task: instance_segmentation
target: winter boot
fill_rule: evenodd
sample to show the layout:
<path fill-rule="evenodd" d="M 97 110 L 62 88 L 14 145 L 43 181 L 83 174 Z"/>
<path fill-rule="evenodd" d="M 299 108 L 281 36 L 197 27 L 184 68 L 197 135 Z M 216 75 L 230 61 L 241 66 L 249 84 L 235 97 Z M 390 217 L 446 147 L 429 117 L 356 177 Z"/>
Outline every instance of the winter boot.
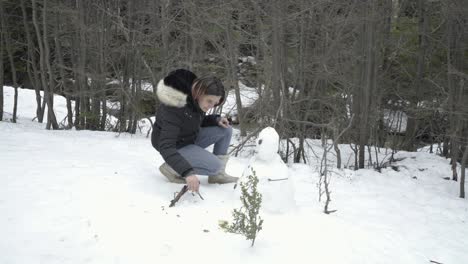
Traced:
<path fill-rule="evenodd" d="M 217 183 L 218 184 L 232 183 L 237 182 L 238 178 L 239 177 L 235 177 L 228 175 L 225 171 L 225 170 L 229 157 L 229 155 L 217 155 L 217 157 L 221 160 L 222 164 L 221 168 L 218 174 L 213 176 L 209 176 L 208 179 L 208 183 L 213 184 Z"/>
<path fill-rule="evenodd" d="M 168 182 L 177 183 L 182 183 L 182 184 L 186 183 L 185 179 L 183 177 L 179 176 L 179 174 L 166 163 L 163 163 L 159 168 L 160 172 L 170 181 Z"/>

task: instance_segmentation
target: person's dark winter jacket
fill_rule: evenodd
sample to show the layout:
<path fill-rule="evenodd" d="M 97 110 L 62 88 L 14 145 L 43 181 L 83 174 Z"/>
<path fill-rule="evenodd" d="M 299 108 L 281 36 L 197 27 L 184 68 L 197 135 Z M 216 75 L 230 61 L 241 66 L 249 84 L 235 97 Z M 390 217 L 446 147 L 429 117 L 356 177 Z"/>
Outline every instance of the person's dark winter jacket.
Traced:
<path fill-rule="evenodd" d="M 219 120 L 220 115 L 206 115 L 199 107 L 197 102 L 193 100 L 191 90 L 193 82 L 196 78 L 195 74 L 187 70 L 180 69 L 172 72 L 158 83 L 157 88 L 157 97 L 161 103 L 157 112 L 156 119 L 153 128 L 151 140 L 153 146 L 162 156 L 168 165 L 174 169 L 180 176 L 185 177 L 193 173 L 193 168 L 176 150 L 190 144 L 194 144 L 201 126 L 216 126 Z"/>

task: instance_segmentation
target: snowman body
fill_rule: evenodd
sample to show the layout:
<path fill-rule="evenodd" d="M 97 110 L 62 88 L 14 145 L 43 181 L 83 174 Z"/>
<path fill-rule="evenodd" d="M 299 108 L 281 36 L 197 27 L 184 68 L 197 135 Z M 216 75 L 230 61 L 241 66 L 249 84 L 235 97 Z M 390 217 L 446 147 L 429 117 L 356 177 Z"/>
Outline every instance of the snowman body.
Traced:
<path fill-rule="evenodd" d="M 266 211 L 272 213 L 282 213 L 287 212 L 295 208 L 294 191 L 293 185 L 288 172 L 288 168 L 277 152 L 279 144 L 279 136 L 273 128 L 267 127 L 261 131 L 256 143 L 256 154 L 250 161 L 248 166 L 244 171 L 240 181 L 245 181 L 248 175 L 251 175 L 254 171 L 259 181 L 257 187 L 258 191 L 262 194 L 262 208 Z"/>

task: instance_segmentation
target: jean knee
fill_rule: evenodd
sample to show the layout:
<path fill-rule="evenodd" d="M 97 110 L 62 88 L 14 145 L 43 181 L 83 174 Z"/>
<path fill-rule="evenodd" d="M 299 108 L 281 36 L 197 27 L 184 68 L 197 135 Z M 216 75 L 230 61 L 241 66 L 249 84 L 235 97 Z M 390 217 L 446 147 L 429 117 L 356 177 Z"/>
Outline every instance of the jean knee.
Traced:
<path fill-rule="evenodd" d="M 232 137 L 233 129 L 230 125 L 229 127 L 225 128 L 224 128 L 223 132 L 224 132 L 225 137 L 231 138 Z"/>

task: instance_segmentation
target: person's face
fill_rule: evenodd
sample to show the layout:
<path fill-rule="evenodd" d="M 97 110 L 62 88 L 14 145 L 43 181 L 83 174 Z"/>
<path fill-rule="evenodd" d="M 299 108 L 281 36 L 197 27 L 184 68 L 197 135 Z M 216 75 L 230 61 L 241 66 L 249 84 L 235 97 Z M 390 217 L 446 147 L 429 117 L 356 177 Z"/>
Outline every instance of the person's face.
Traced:
<path fill-rule="evenodd" d="M 203 95 L 198 98 L 198 103 L 201 109 L 205 112 L 207 112 L 217 104 L 218 104 L 221 98 L 221 96 L 209 95 Z"/>

